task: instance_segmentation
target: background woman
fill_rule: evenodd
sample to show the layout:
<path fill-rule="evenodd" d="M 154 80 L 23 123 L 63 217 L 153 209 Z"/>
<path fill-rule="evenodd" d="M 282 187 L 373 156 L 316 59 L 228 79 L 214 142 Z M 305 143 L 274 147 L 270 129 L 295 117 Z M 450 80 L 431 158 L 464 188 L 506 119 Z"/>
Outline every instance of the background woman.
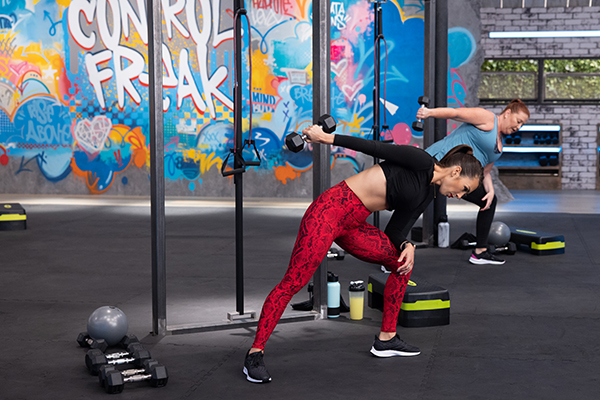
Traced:
<path fill-rule="evenodd" d="M 419 109 L 416 117 L 422 120 L 429 117 L 447 119 L 452 119 L 464 123 L 443 139 L 428 147 L 426 151 L 437 160 L 441 160 L 445 154 L 457 145 L 465 144 L 473 148 L 473 154 L 481 163 L 484 168 L 483 184 L 474 191 L 463 198 L 480 207 L 477 218 L 476 229 L 477 244 L 470 257 L 469 261 L 474 264 L 503 264 L 505 261 L 496 257 L 488 251 L 488 237 L 491 225 L 493 221 L 497 202 L 490 173 L 494 163 L 502 155 L 502 135 L 512 134 L 520 129 L 528 121 L 530 114 L 528 108 L 521 100 L 515 99 L 497 116 L 490 111 L 482 108 L 448 108 L 444 107 L 429 109 L 425 107 Z"/>

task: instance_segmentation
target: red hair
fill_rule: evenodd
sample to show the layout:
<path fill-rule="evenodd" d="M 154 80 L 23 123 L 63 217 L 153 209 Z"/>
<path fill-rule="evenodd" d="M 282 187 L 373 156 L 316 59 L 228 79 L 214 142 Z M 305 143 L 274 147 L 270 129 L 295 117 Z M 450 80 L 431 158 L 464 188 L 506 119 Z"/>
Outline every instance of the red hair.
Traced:
<path fill-rule="evenodd" d="M 515 99 L 511 101 L 501 113 L 501 115 L 504 114 L 507 110 L 511 110 L 512 113 L 515 113 L 522 112 L 527 115 L 527 119 L 528 118 L 530 117 L 530 113 L 527 106 L 519 99 Z"/>

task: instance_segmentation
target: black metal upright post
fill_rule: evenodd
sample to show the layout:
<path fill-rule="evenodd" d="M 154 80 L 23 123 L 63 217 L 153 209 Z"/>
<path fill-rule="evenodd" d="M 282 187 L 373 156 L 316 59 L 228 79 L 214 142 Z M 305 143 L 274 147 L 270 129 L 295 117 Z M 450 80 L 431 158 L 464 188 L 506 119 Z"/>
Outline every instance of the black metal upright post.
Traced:
<path fill-rule="evenodd" d="M 424 95 L 430 99 L 429 107 L 434 108 L 436 104 L 435 101 L 435 16 L 436 0 L 425 0 L 424 36 Z M 423 213 L 423 223 L 422 242 L 428 246 L 434 245 L 434 206 L 432 202 Z M 435 142 L 434 133 L 434 118 L 424 119 L 423 148 L 427 148 Z"/>
<path fill-rule="evenodd" d="M 326 113 L 330 114 L 330 53 L 331 49 L 330 38 L 331 13 L 329 0 L 313 0 L 313 35 L 312 40 L 313 48 L 313 120 Z M 322 193 L 330 187 L 331 150 L 329 145 L 315 144 L 313 148 L 313 198 L 315 199 Z M 313 299 L 313 310 L 318 312 L 323 319 L 327 317 L 327 257 L 325 257 L 314 276 Z"/>
<path fill-rule="evenodd" d="M 448 21 L 447 17 L 448 7 L 447 0 L 425 0 L 424 63 L 424 93 L 430 100 L 429 108 L 442 107 L 447 107 L 447 84 L 448 56 L 447 41 Z M 436 228 L 441 216 L 446 214 L 446 198 L 438 195 L 423 214 L 423 242 L 429 245 L 434 245 L 436 240 L 437 232 Z M 424 121 L 423 147 L 427 148 L 436 141 L 443 139 L 447 133 L 447 120 L 429 118 Z"/>
<path fill-rule="evenodd" d="M 234 175 L 235 197 L 235 226 L 236 248 L 236 310 L 240 315 L 244 315 L 244 291 L 243 258 L 243 173 L 237 173 Z M 241 18 L 234 18 L 235 30 L 236 34 L 234 38 L 234 53 L 235 57 L 234 68 L 235 77 L 234 82 L 234 142 L 235 154 L 241 155 L 243 150 L 242 131 L 242 91 L 239 85 L 242 80 L 242 59 L 241 55 L 242 47 L 242 27 Z M 243 169 L 244 167 L 241 157 L 234 157 L 234 169 Z M 242 0 L 234 0 L 234 16 L 242 7 Z"/>
<path fill-rule="evenodd" d="M 152 333 L 156 335 L 163 335 L 167 333 L 166 314 L 166 256 L 165 211 L 164 152 L 163 113 L 163 95 L 162 78 L 163 74 L 162 57 L 162 18 L 160 2 L 155 5 L 153 0 L 146 0 L 147 11 L 148 39 L 149 111 L 151 188 L 151 230 L 152 252 Z"/>
<path fill-rule="evenodd" d="M 373 6 L 374 18 L 374 75 L 373 98 L 373 140 L 378 141 L 380 140 L 380 70 L 381 64 L 380 45 L 380 41 L 383 37 L 382 28 L 382 10 L 379 2 L 375 1 Z M 379 229 L 380 224 L 380 212 L 373 212 L 373 225 Z M 373 161 L 375 165 L 379 162 L 378 158 L 374 157 Z"/>
<path fill-rule="evenodd" d="M 436 39 L 435 44 L 435 107 L 447 107 L 447 95 L 448 91 L 447 87 L 448 61 L 448 0 L 437 0 L 435 11 L 435 35 Z M 437 196 L 434 200 L 434 216 L 433 216 L 435 227 L 440 222 L 440 218 L 447 214 L 446 206 L 447 202 L 445 196 Z M 435 142 L 445 138 L 447 134 L 447 119 L 435 119 Z M 434 231 L 437 243 L 437 228 Z"/>

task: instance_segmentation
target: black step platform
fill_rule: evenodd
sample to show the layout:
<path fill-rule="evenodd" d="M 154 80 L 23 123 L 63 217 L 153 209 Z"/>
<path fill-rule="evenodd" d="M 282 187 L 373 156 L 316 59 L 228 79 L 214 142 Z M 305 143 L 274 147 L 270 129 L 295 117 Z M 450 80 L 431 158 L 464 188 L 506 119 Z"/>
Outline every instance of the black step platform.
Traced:
<path fill-rule="evenodd" d="M 450 309 L 450 302 L 448 290 L 438 286 L 430 284 L 419 278 L 412 277 L 406 289 L 399 315 L 398 323 L 404 327 L 420 327 L 444 325 L 449 325 Z M 372 308 L 383 310 L 383 296 L 385 285 L 389 274 L 382 272 L 369 275 L 368 286 L 368 305 Z"/>
<path fill-rule="evenodd" d="M 565 251 L 565 240 L 564 236 L 555 234 L 510 227 L 511 233 L 511 241 L 517 244 L 518 248 L 525 248 L 535 255 L 546 255 L 563 254 Z"/>
<path fill-rule="evenodd" d="M 0 231 L 17 230 L 21 230 L 26 229 L 26 222 L 27 218 L 26 213 L 22 206 L 17 203 L 0 203 Z"/>

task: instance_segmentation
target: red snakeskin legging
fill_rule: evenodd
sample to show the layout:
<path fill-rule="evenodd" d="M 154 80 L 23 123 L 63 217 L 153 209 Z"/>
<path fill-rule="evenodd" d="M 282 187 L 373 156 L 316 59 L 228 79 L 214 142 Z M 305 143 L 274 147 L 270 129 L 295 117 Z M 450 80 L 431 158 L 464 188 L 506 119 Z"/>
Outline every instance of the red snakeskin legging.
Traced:
<path fill-rule="evenodd" d="M 402 275 L 395 272 L 399 265 L 398 261 L 399 253 L 388 237 L 380 230 L 367 223 L 366 219 L 371 213 L 344 181 L 327 190 L 310 205 L 303 217 L 287 271 L 281 282 L 273 289 L 264 302 L 258 326 L 253 348 L 263 349 L 291 298 L 308 283 L 327 253 L 334 241 L 347 252 L 363 261 L 383 265 L 392 272 L 388 277 L 384 292 L 384 306 L 381 332 L 395 332 L 401 304 L 410 274 Z"/>

